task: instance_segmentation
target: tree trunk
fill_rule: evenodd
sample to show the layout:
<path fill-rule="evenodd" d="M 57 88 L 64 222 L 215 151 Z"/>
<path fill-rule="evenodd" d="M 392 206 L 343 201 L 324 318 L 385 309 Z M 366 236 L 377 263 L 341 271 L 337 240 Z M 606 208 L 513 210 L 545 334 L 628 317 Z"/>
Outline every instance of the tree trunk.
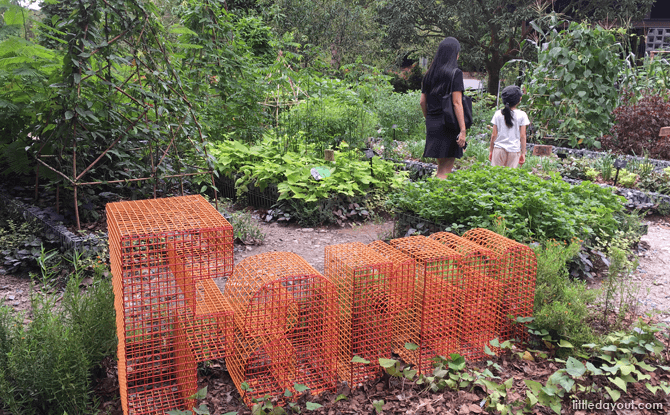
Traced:
<path fill-rule="evenodd" d="M 499 83 L 500 77 L 500 71 L 503 65 L 493 61 L 488 61 L 490 62 L 486 62 L 486 66 L 488 74 L 488 82 L 487 89 L 490 94 L 497 96 L 498 92 Z"/>

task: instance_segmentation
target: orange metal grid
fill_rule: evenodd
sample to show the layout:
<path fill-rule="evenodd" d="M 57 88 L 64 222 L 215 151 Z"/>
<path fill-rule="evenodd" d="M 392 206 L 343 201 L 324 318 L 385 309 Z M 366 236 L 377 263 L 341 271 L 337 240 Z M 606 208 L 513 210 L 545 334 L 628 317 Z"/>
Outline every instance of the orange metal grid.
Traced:
<path fill-rule="evenodd" d="M 464 278 L 463 293 L 463 309 L 461 333 L 461 353 L 468 359 L 480 359 L 486 357 L 485 347 L 493 339 L 497 337 L 501 319 L 500 310 L 502 291 L 502 285 L 492 276 L 494 253 L 488 249 L 468 240 L 447 232 L 433 233 L 430 238 L 435 240 L 463 255 L 461 263 Z"/>
<path fill-rule="evenodd" d="M 138 415 L 161 412 L 165 409 L 189 409 L 193 404 L 186 399 L 196 391 L 196 359 L 222 355 L 226 339 L 215 339 L 223 327 L 232 325 L 232 312 L 225 309 L 211 315 L 198 314 L 195 300 L 196 282 L 215 277 L 224 277 L 232 272 L 232 227 L 201 195 L 162 199 L 111 203 L 106 207 L 117 325 L 120 392 L 124 414 Z M 209 253 L 204 265 L 190 265 L 200 261 L 193 252 L 202 256 L 203 250 Z"/>
<path fill-rule="evenodd" d="M 415 316 L 414 309 L 414 287 L 416 275 L 416 261 L 393 247 L 382 241 L 375 241 L 367 245 L 372 249 L 391 262 L 393 266 L 393 270 L 389 279 L 389 287 L 392 317 L 392 332 L 390 337 L 392 341 L 392 350 L 399 354 L 404 348 L 405 343 L 411 342 L 411 339 L 415 337 L 413 331 L 416 325 L 414 321 Z"/>
<path fill-rule="evenodd" d="M 414 319 L 415 324 L 410 341 L 418 346 L 417 350 L 411 351 L 401 347 L 399 355 L 406 361 L 414 365 L 420 373 L 427 374 L 432 373 L 432 359 L 437 355 L 448 357 L 452 353 L 460 352 L 460 331 L 464 281 L 460 264 L 462 255 L 425 236 L 412 236 L 390 240 L 391 246 L 403 252 L 417 261 L 417 277 L 415 282 Z"/>
<path fill-rule="evenodd" d="M 294 390 L 294 384 L 302 384 L 310 388 L 311 393 L 315 394 L 336 388 L 337 294 L 334 285 L 299 256 L 289 252 L 270 252 L 246 258 L 237 265 L 232 276 L 226 283 L 225 296 L 235 314 L 235 330 L 233 351 L 226 361 L 228 370 L 238 390 L 248 405 L 252 405 L 254 399 L 268 395 L 281 399 L 286 389 Z M 245 391 L 240 387 L 245 381 L 252 390 Z"/>
<path fill-rule="evenodd" d="M 391 302 L 389 298 L 388 284 L 393 268 L 391 262 L 360 242 L 325 247 L 325 272 L 328 279 L 334 282 L 337 287 L 339 306 L 339 319 L 337 363 L 337 369 L 340 380 L 345 381 L 352 386 L 372 379 L 379 375 L 381 369 L 378 363 L 378 358 L 388 358 L 391 353 Z M 351 362 L 355 356 L 368 360 L 370 364 Z"/>
<path fill-rule="evenodd" d="M 500 333 L 501 340 L 508 340 L 514 338 L 525 340 L 528 335 L 524 324 L 514 324 L 508 316 L 517 317 L 531 317 L 533 312 L 537 266 L 535 252 L 529 247 L 485 229 L 478 228 L 466 232 L 463 237 L 493 251 L 495 260 L 494 262 L 495 270 L 493 274 L 503 286 L 504 291 L 500 311 L 501 316 Z"/>

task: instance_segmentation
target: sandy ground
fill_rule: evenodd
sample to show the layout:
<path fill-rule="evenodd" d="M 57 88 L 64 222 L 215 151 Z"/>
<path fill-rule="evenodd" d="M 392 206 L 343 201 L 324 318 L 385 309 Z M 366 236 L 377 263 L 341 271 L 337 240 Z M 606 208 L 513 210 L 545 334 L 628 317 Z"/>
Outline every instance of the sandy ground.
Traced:
<path fill-rule="evenodd" d="M 320 273 L 324 273 L 324 258 L 325 246 L 357 242 L 366 244 L 379 239 L 388 239 L 393 229 L 393 221 L 379 224 L 368 224 L 348 226 L 343 228 L 300 228 L 294 225 L 281 225 L 277 223 L 268 224 L 260 223 L 262 231 L 267 235 L 264 244 L 259 246 L 237 246 L 234 254 L 235 264 L 250 256 L 271 251 L 286 252 L 291 252 L 299 255 Z"/>
<path fill-rule="evenodd" d="M 639 287 L 639 294 L 638 299 L 641 310 L 660 313 L 659 320 L 670 323 L 670 218 L 649 221 L 648 234 L 642 237 L 641 244 L 644 248 L 639 249 L 639 265 L 632 278 L 632 282 Z"/>

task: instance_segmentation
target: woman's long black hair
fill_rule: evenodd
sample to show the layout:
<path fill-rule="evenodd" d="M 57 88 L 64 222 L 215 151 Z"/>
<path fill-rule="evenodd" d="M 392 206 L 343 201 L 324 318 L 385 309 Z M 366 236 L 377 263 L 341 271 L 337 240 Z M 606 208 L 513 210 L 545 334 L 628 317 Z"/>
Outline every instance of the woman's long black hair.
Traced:
<path fill-rule="evenodd" d="M 460 48 L 460 44 L 456 38 L 448 37 L 441 42 L 430 66 L 423 79 L 423 84 L 426 91 L 430 91 L 430 94 L 442 96 L 446 93 L 448 82 L 452 82 L 451 75 L 454 68 L 457 68 L 457 59 Z"/>
<path fill-rule="evenodd" d="M 505 123 L 508 128 L 512 128 L 514 124 L 511 111 L 511 108 L 517 105 L 520 101 L 522 96 L 522 92 L 520 88 L 516 85 L 512 85 L 504 88 L 501 95 L 504 106 L 505 105 L 501 112 L 504 117 Z"/>

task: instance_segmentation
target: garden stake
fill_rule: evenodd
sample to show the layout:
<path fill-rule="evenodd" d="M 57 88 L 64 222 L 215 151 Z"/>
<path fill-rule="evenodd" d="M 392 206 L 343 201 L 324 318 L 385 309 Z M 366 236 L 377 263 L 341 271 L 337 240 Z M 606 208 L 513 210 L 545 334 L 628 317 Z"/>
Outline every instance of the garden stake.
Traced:
<path fill-rule="evenodd" d="M 614 182 L 614 186 L 616 186 L 620 169 L 626 167 L 627 165 L 627 160 L 623 159 L 616 159 L 613 165 L 616 169 L 616 172 Z"/>

